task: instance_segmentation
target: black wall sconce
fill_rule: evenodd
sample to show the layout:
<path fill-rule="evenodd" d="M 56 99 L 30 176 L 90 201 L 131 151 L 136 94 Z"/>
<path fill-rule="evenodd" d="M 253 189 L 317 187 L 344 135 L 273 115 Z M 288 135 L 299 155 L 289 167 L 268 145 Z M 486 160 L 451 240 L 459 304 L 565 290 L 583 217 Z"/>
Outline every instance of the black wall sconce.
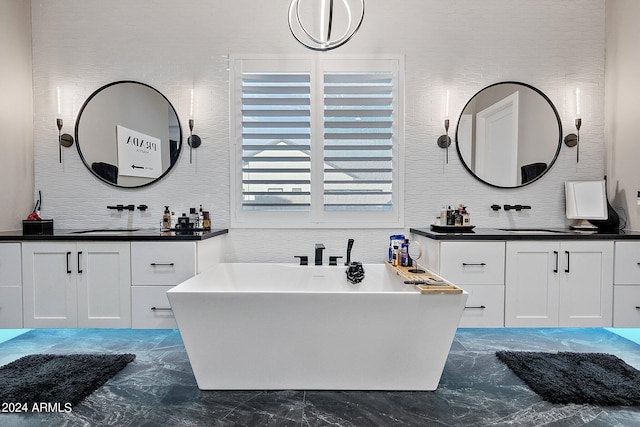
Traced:
<path fill-rule="evenodd" d="M 575 121 L 576 133 L 569 134 L 564 138 L 564 142 L 566 146 L 571 147 L 576 147 L 576 163 L 580 162 L 579 161 L 579 151 L 580 133 L 580 129 L 582 124 L 581 113 L 581 91 L 579 87 L 576 87 L 575 92 Z"/>
<path fill-rule="evenodd" d="M 448 155 L 449 147 L 451 144 L 451 139 L 448 135 L 448 134 L 450 123 L 449 119 L 445 119 L 444 124 L 445 134 L 440 136 L 437 141 L 437 145 L 441 148 L 446 149 L 446 163 L 448 164 L 449 157 Z"/>
<path fill-rule="evenodd" d="M 59 162 L 62 163 L 62 147 L 68 148 L 72 146 L 74 142 L 74 137 L 67 133 L 62 134 L 63 122 L 63 118 L 56 118 L 56 126 L 57 124 L 59 139 L 58 137 L 59 153 Z"/>
<path fill-rule="evenodd" d="M 188 144 L 190 148 L 190 154 L 189 152 L 190 160 L 190 165 L 192 162 L 192 152 L 194 148 L 198 148 L 201 144 L 201 138 L 197 135 L 193 134 L 194 123 L 193 116 L 194 95 L 194 91 L 195 90 L 191 89 L 190 108 L 190 118 L 188 122 L 189 125 L 190 135 L 188 139 Z"/>
<path fill-rule="evenodd" d="M 62 163 L 62 147 L 68 148 L 72 146 L 74 142 L 74 138 L 70 134 L 66 133 L 62 134 L 62 130 L 64 123 L 61 117 L 61 91 L 60 87 L 56 87 L 57 107 L 57 115 L 56 124 L 58 131 L 59 162 Z"/>
<path fill-rule="evenodd" d="M 582 120 L 581 118 L 577 118 L 575 121 L 576 133 L 572 133 L 565 136 L 564 141 L 565 145 L 569 147 L 574 147 L 575 145 L 577 151 L 576 156 L 576 162 L 579 162 L 579 145 L 580 137 L 579 137 Z"/>
<path fill-rule="evenodd" d="M 190 135 L 188 139 L 188 143 L 190 147 L 190 163 L 192 163 L 192 151 L 194 148 L 198 148 L 201 144 L 201 139 L 198 135 L 194 135 L 193 133 L 194 121 L 193 119 L 189 119 L 189 123 Z"/>

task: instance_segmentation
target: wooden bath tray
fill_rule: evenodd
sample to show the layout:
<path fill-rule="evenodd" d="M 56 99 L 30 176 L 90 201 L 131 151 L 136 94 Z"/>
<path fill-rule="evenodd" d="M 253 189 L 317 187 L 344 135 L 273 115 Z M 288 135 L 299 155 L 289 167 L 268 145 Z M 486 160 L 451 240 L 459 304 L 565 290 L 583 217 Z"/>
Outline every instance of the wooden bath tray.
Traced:
<path fill-rule="evenodd" d="M 427 282 L 423 284 L 419 283 L 413 284 L 422 294 L 459 294 L 463 292 L 462 289 L 436 275 L 425 268 L 420 266 L 417 268 L 424 270 L 424 273 L 415 273 L 409 272 L 415 267 L 410 267 L 394 266 L 387 261 L 385 264 L 408 282 Z M 434 282 L 434 284 L 429 284 L 428 282 Z"/>

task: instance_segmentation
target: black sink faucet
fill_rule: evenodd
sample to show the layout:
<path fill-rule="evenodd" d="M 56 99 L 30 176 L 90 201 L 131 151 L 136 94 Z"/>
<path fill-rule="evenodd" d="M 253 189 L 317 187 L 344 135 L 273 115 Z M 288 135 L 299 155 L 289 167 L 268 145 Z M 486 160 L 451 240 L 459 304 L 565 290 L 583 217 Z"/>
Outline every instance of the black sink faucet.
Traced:
<path fill-rule="evenodd" d="M 323 263 L 323 251 L 326 247 L 321 243 L 316 243 L 315 246 L 315 265 L 322 265 Z"/>
<path fill-rule="evenodd" d="M 531 209 L 531 206 L 518 204 L 514 205 L 511 205 L 507 204 L 505 205 L 504 206 L 504 210 L 507 211 L 511 210 L 512 209 L 518 211 L 524 210 Z"/>

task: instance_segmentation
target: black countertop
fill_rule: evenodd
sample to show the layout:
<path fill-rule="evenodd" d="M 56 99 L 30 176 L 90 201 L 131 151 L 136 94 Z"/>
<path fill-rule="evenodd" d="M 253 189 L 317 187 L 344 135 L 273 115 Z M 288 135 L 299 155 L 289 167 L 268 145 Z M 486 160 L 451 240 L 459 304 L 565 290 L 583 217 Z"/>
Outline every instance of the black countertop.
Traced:
<path fill-rule="evenodd" d="M 549 228 L 514 228 L 510 229 L 488 228 L 475 228 L 469 232 L 458 233 L 454 232 L 440 232 L 432 231 L 428 226 L 423 228 L 410 228 L 410 232 L 419 235 L 436 240 L 484 241 L 495 240 L 507 240 L 511 241 L 518 240 L 640 240 L 640 231 L 621 230 L 617 232 L 604 232 L 578 231 L 569 229 Z"/>
<path fill-rule="evenodd" d="M 105 230 L 97 228 L 83 230 L 72 230 L 68 229 L 54 230 L 53 235 L 24 235 L 21 230 L 6 231 L 0 232 L 0 241 L 199 241 L 228 233 L 228 229 L 215 229 L 207 231 L 178 232 L 174 231 L 162 231 L 158 229 L 115 229 Z"/>

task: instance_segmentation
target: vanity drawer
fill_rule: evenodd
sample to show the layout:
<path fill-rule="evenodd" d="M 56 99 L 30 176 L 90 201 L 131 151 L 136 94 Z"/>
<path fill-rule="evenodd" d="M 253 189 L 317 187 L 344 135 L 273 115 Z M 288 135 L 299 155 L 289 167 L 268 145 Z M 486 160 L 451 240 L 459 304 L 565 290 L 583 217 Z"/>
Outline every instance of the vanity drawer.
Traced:
<path fill-rule="evenodd" d="M 132 286 L 159 286 L 176 285 L 196 274 L 196 244 L 192 242 L 131 242 Z"/>
<path fill-rule="evenodd" d="M 152 287 L 146 286 L 134 286 L 131 288 L 132 300 L 132 328 L 137 329 L 176 329 L 177 325 L 166 294 L 166 292 L 174 286 L 156 286 Z"/>
<path fill-rule="evenodd" d="M 22 295 L 22 288 L 18 286 L 8 287 L 10 286 L 0 287 L 0 328 L 5 328 L 18 329 L 23 328 Z"/>
<path fill-rule="evenodd" d="M 640 328 L 640 286 L 614 286 L 613 327 L 620 327 L 624 328 L 628 327 L 635 328 Z"/>
<path fill-rule="evenodd" d="M 0 286 L 20 286 L 22 282 L 22 275 L 21 271 L 22 266 L 21 259 L 21 247 L 20 243 L 0 243 Z"/>
<path fill-rule="evenodd" d="M 615 242 L 614 269 L 614 284 L 631 285 L 633 284 L 640 285 L 640 242 L 621 242 Z"/>
<path fill-rule="evenodd" d="M 468 297 L 463 314 L 458 327 L 465 328 L 499 328 L 504 327 L 504 285 L 467 285 L 462 288 L 468 293 Z"/>
<path fill-rule="evenodd" d="M 440 265 L 439 274 L 447 280 L 457 285 L 504 285 L 505 247 L 505 242 L 442 242 L 440 248 Z"/>

